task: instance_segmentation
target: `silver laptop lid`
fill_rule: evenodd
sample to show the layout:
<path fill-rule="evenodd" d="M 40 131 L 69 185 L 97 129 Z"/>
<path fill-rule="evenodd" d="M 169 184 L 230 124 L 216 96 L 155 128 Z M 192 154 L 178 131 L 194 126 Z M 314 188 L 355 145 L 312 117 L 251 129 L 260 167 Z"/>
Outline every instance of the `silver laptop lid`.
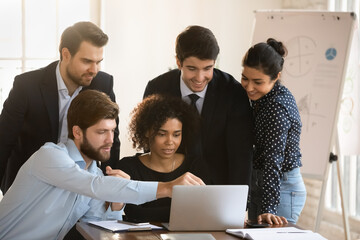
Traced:
<path fill-rule="evenodd" d="M 243 227 L 245 218 L 248 192 L 248 185 L 209 185 L 207 186 L 174 186 L 173 191 L 171 206 L 169 226 L 169 230 L 174 231 L 193 231 L 208 230 L 212 231 L 217 230 L 225 230 L 229 228 L 239 228 Z"/>

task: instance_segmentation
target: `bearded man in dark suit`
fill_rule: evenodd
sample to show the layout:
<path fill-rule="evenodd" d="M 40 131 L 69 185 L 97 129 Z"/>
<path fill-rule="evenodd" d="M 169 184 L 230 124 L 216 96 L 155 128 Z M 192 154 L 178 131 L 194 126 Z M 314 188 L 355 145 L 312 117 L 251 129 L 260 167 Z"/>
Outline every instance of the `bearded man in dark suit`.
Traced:
<path fill-rule="evenodd" d="M 72 99 L 76 97 L 80 91 L 87 89 L 95 89 L 103 92 L 110 96 L 111 100 L 115 102 L 115 95 L 113 91 L 113 76 L 100 71 L 100 63 L 103 59 L 103 49 L 108 41 L 108 36 L 92 22 L 79 22 L 68 28 L 62 34 L 59 50 L 60 54 L 60 61 L 56 61 L 45 67 L 37 70 L 24 73 L 15 77 L 12 90 L 4 104 L 0 119 L 0 171 L 1 189 L 4 194 L 11 185 L 18 171 L 25 161 L 46 142 L 52 142 L 56 143 L 68 139 L 67 122 L 67 111 Z M 117 125 L 115 132 L 110 160 L 100 166 L 104 170 L 107 165 L 113 166 L 118 161 L 120 148 L 119 133 Z"/>
<path fill-rule="evenodd" d="M 195 107 L 201 116 L 202 121 L 199 135 L 194 137 L 195 141 L 186 149 L 191 149 L 191 154 L 201 155 L 202 161 L 206 163 L 206 167 L 196 167 L 204 164 L 193 163 L 193 172 L 204 180 L 209 178 L 208 184 L 244 184 L 249 185 L 250 181 L 253 149 L 252 122 L 252 115 L 247 95 L 240 83 L 229 74 L 215 68 L 215 62 L 219 52 L 219 47 L 215 37 L 209 29 L 199 26 L 189 26 L 176 38 L 176 61 L 178 68 L 163 74 L 148 82 L 143 97 L 156 93 L 177 96 Z"/>

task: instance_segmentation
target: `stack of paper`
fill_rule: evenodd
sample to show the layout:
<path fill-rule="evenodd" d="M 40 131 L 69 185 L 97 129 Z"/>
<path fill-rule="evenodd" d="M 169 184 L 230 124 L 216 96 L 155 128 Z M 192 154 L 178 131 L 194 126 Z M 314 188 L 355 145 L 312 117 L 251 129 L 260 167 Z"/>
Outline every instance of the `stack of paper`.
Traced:
<path fill-rule="evenodd" d="M 310 240 L 327 240 L 319 234 L 313 232 L 309 230 L 303 230 L 293 227 L 284 227 L 282 228 L 272 228 L 250 229 L 226 229 L 226 233 L 246 239 L 251 240 L 266 240 L 270 239 L 285 240 L 301 240 L 305 239 Z"/>
<path fill-rule="evenodd" d="M 143 224 L 139 226 L 130 224 L 119 223 L 118 221 L 114 220 L 112 221 L 91 221 L 88 223 L 105 229 L 113 232 L 130 231 L 147 231 L 158 229 L 162 229 L 164 228 L 155 225 L 149 224 Z"/>

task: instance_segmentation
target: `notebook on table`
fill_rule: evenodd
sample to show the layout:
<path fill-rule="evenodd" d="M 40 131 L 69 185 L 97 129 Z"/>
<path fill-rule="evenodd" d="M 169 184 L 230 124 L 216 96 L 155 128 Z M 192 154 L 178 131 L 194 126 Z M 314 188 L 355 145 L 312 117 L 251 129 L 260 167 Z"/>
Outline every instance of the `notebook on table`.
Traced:
<path fill-rule="evenodd" d="M 172 196 L 169 223 L 162 224 L 170 231 L 216 231 L 225 230 L 229 228 L 243 228 L 245 219 L 248 191 L 248 185 L 208 185 L 206 186 L 174 186 Z"/>

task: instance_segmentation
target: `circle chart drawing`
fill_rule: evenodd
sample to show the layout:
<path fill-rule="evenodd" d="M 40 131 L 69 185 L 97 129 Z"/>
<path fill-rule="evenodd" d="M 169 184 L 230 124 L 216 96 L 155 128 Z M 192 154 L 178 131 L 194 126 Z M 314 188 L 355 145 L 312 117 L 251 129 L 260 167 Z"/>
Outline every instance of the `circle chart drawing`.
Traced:
<path fill-rule="evenodd" d="M 331 61 L 332 60 L 336 57 L 337 53 L 337 52 L 335 48 L 328 48 L 326 51 L 325 55 L 326 59 Z"/>
<path fill-rule="evenodd" d="M 292 77 L 300 77 L 305 75 L 309 73 L 314 65 L 314 59 L 315 55 L 316 45 L 315 41 L 309 37 L 305 36 L 297 36 L 289 40 L 286 44 L 285 44 L 288 50 L 288 55 L 285 62 L 284 67 L 285 71 Z"/>

